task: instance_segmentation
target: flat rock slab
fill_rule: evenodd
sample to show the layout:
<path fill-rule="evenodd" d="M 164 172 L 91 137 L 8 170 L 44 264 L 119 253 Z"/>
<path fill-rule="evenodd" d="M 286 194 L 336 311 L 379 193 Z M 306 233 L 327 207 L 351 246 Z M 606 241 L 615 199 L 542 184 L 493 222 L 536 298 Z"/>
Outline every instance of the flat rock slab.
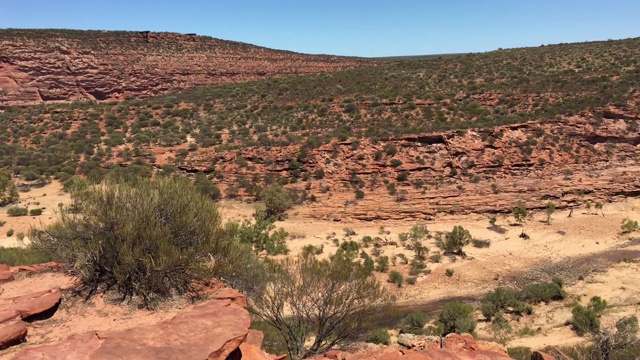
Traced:
<path fill-rule="evenodd" d="M 117 331 L 96 331 L 72 336 L 56 344 L 37 346 L 21 349 L 15 353 L 13 359 L 27 360 L 34 359 L 68 360 L 145 359 L 169 359 L 173 360 L 184 359 L 222 360 L 239 347 L 246 337 L 250 323 L 250 318 L 246 309 L 234 303 L 228 295 L 223 299 L 216 299 L 194 307 L 177 315 L 171 319 L 155 324 Z"/>
<path fill-rule="evenodd" d="M 57 289 L 52 289 L 32 293 L 8 299 L 2 299 L 0 302 L 0 306 L 3 306 L 3 311 L 17 311 L 23 320 L 31 317 L 51 310 L 59 304 L 61 300 L 61 292 Z"/>

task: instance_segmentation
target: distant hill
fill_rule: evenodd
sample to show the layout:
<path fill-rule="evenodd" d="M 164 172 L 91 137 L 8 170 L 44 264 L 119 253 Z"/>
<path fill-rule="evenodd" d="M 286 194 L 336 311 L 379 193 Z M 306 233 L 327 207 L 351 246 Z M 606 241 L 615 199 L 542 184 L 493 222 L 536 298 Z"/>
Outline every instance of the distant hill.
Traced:
<path fill-rule="evenodd" d="M 543 209 L 551 199 L 558 209 L 640 195 L 640 39 L 546 46 L 388 63 L 378 66 L 211 86 L 154 97 L 116 102 L 80 102 L 9 108 L 0 113 L 0 165 L 27 179 L 47 181 L 52 177 L 65 181 L 75 174 L 97 182 L 105 177 L 177 173 L 208 178 L 228 198 L 257 199 L 264 187 L 277 181 L 291 191 L 294 202 L 315 201 L 312 216 L 329 219 L 430 219 L 441 213 L 510 212 L 518 201 L 525 201 L 530 209 Z M 318 65 L 316 58 L 234 44 L 261 53 L 297 57 Z M 155 80 L 156 68 L 136 69 L 135 78 Z M 336 58 L 336 65 L 371 65 L 365 60 Z M 150 59 L 185 56 L 170 52 Z M 149 63 L 145 56 L 138 63 Z"/>
<path fill-rule="evenodd" d="M 243 43 L 223 40 L 192 34 L 110 31 L 50 30 L 25 30 L 7 29 L 0 32 L 0 107 L 56 102 L 66 102 L 83 99 L 98 100 L 109 100 L 145 97 L 169 93 L 213 84 L 246 81 L 296 74 L 305 74 L 376 65 L 377 61 L 364 59 L 322 55 L 308 55 L 265 48 Z"/>

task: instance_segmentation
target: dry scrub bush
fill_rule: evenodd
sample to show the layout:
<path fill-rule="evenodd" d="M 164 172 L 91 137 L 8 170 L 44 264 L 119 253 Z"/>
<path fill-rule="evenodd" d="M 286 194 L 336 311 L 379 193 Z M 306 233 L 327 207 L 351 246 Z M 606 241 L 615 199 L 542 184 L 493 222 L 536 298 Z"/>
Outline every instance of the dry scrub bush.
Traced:
<path fill-rule="evenodd" d="M 89 296 L 99 290 L 116 290 L 124 298 L 140 297 L 144 306 L 150 307 L 158 300 L 189 292 L 195 281 L 214 276 L 230 279 L 239 276 L 240 270 L 248 266 L 253 256 L 249 247 L 241 244 L 237 239 L 234 228 L 223 226 L 217 205 L 199 193 L 187 179 L 162 177 L 154 181 L 144 179 L 128 184 L 105 183 L 72 192 L 72 211 L 62 208 L 58 221 L 42 230 L 32 230 L 31 238 L 34 242 L 34 246 L 56 255 L 69 265 L 79 276 L 81 283 L 78 290 Z"/>
<path fill-rule="evenodd" d="M 365 267 L 343 252 L 339 252 L 327 260 L 320 260 L 313 256 L 291 258 L 272 264 L 271 270 L 264 274 L 260 292 L 249 297 L 251 311 L 280 332 L 285 342 L 291 359 L 300 359 L 324 352 L 336 346 L 355 341 L 367 339 L 376 327 L 376 319 L 386 313 L 385 309 L 389 309 L 393 300 Z"/>

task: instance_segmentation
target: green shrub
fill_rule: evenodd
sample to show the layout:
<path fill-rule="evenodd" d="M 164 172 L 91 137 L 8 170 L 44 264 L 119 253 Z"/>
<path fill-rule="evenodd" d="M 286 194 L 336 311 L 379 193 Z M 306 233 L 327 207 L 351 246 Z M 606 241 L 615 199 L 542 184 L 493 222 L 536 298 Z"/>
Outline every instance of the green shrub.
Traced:
<path fill-rule="evenodd" d="M 519 200 L 521 201 L 518 201 L 517 205 L 513 210 L 513 214 L 514 218 L 518 224 L 522 224 L 525 220 L 528 215 L 528 211 L 523 201 Z"/>
<path fill-rule="evenodd" d="M 425 325 L 430 321 L 429 316 L 423 312 L 418 311 L 416 312 L 411 312 L 404 318 L 403 323 L 402 332 L 406 333 L 417 334 L 419 335 L 424 333 L 424 329 Z"/>
<path fill-rule="evenodd" d="M 80 281 L 80 290 L 91 294 L 97 291 L 110 289 L 118 291 L 124 299 L 138 297 L 144 306 L 149 307 L 159 300 L 190 291 L 195 281 L 220 276 L 229 281 L 240 281 L 243 273 L 257 267 L 250 265 L 254 258 L 249 247 L 236 240 L 235 227 L 222 225 L 220 214 L 216 205 L 198 192 L 188 179 L 163 177 L 153 181 L 141 178 L 135 185 L 106 183 L 77 192 L 72 192 L 73 206 L 79 211 L 76 215 L 62 209 L 57 222 L 47 227 L 46 232 L 33 230 L 30 237 L 36 247 L 53 254 L 77 270 Z"/>
<path fill-rule="evenodd" d="M 487 293 L 483 298 L 480 305 L 480 309 L 483 315 L 487 320 L 491 320 L 501 311 L 514 313 L 520 315 L 530 315 L 533 311 L 531 304 L 536 304 L 540 302 L 547 302 L 565 299 L 566 293 L 562 288 L 562 280 L 554 277 L 551 283 L 536 283 L 530 284 L 519 290 L 504 288 L 500 287 L 491 292 Z"/>
<path fill-rule="evenodd" d="M 20 216 L 24 216 L 28 215 L 29 211 L 28 208 L 14 207 L 12 207 L 7 210 L 7 212 L 8 216 L 15 217 Z"/>
<path fill-rule="evenodd" d="M 58 258 L 51 254 L 33 247 L 21 248 L 12 247 L 8 248 L 0 247 L 0 264 L 5 264 L 11 266 L 22 266 L 45 263 L 52 261 L 58 261 Z"/>
<path fill-rule="evenodd" d="M 197 189 L 204 195 L 209 197 L 214 200 L 219 200 L 222 196 L 220 189 L 208 179 L 204 173 L 199 172 L 195 174 L 194 180 L 194 184 Z"/>
<path fill-rule="evenodd" d="M 386 256 L 381 256 L 376 260 L 377 266 L 376 264 L 375 270 L 379 272 L 387 272 L 389 269 L 389 258 Z"/>
<path fill-rule="evenodd" d="M 33 209 L 29 210 L 29 215 L 34 216 L 38 216 L 42 214 L 43 212 L 43 210 L 38 208 L 39 209 Z"/>
<path fill-rule="evenodd" d="M 448 277 L 452 277 L 454 274 L 454 270 L 449 268 L 448 267 L 445 271 L 445 275 Z"/>
<path fill-rule="evenodd" d="M 491 242 L 490 240 L 486 240 L 474 239 L 472 241 L 472 245 L 477 248 L 486 248 L 490 247 Z"/>
<path fill-rule="evenodd" d="M 283 219 L 286 211 L 292 207 L 292 203 L 287 193 L 280 184 L 274 183 L 268 187 L 263 190 L 260 195 L 261 200 L 265 202 L 266 211 L 265 215 L 269 217 L 273 216 L 279 219 Z"/>
<path fill-rule="evenodd" d="M 453 230 L 444 234 L 438 234 L 436 237 L 436 245 L 441 249 L 447 254 L 465 255 L 462 248 L 467 245 L 468 245 L 472 238 L 472 237 L 468 230 L 465 229 L 461 226 L 454 226 Z"/>
<path fill-rule="evenodd" d="M 414 285 L 416 283 L 417 279 L 417 278 L 413 276 L 408 278 L 407 277 L 406 283 L 410 285 Z"/>
<path fill-rule="evenodd" d="M 307 358 L 327 351 L 334 346 L 339 346 L 367 339 L 374 330 L 379 329 L 379 320 L 390 314 L 394 300 L 377 281 L 358 261 L 338 253 L 328 259 L 319 259 L 315 257 L 288 258 L 276 263 L 272 262 L 266 269 L 264 278 L 260 282 L 259 292 L 248 297 L 249 305 L 254 313 L 277 328 L 287 343 L 289 356 L 293 359 Z"/>
<path fill-rule="evenodd" d="M 11 172 L 4 169 L 0 169 L 0 207 L 2 207 L 15 202 L 19 199 L 19 194 L 15 185 L 12 179 Z"/>
<path fill-rule="evenodd" d="M 508 347 L 507 350 L 508 355 L 515 360 L 530 360 L 532 357 L 532 353 L 533 355 L 532 349 L 528 347 Z"/>
<path fill-rule="evenodd" d="M 399 287 L 401 287 L 403 283 L 403 275 L 397 271 L 392 271 L 389 273 L 389 277 L 388 281 L 395 284 Z"/>
<path fill-rule="evenodd" d="M 600 297 L 599 296 L 595 296 L 591 298 L 588 306 L 598 315 L 599 315 L 608 307 L 607 302 Z"/>
<path fill-rule="evenodd" d="M 9 229 L 6 233 L 6 236 L 9 237 L 13 236 L 14 232 L 14 230 L 13 229 Z"/>
<path fill-rule="evenodd" d="M 472 306 L 458 301 L 452 301 L 445 304 L 445 305 L 438 315 L 438 321 L 442 326 L 443 331 L 441 335 L 445 336 L 450 333 L 472 333 L 475 329 L 476 325 L 476 321 L 473 315 L 474 310 Z"/>
<path fill-rule="evenodd" d="M 386 345 L 390 345 L 391 338 L 389 332 L 385 329 L 377 329 L 372 332 L 366 340 L 367 342 L 377 344 Z"/>
<path fill-rule="evenodd" d="M 6 223 L 6 221 L 0 221 L 0 227 L 3 227 Z"/>
<path fill-rule="evenodd" d="M 323 245 L 315 246 L 311 244 L 309 244 L 302 247 L 302 256 L 306 257 L 307 256 L 312 256 L 319 255 L 323 253 L 324 247 Z"/>
<path fill-rule="evenodd" d="M 349 240 L 350 241 L 345 241 L 340 244 L 339 248 L 346 252 L 357 252 L 360 248 L 360 247 L 357 241 Z"/>
<path fill-rule="evenodd" d="M 78 176 L 73 176 L 63 182 L 63 188 L 65 192 L 80 191 L 86 189 L 90 184 L 90 182 L 86 179 L 82 178 Z"/>
<path fill-rule="evenodd" d="M 546 302 L 562 300 L 566 297 L 566 293 L 559 284 L 555 282 L 549 283 L 536 283 L 525 286 L 518 294 L 518 299 L 522 301 L 534 304 L 542 302 Z"/>
<path fill-rule="evenodd" d="M 592 308 L 581 306 L 583 305 L 576 305 L 572 310 L 572 318 L 571 323 L 574 330 L 578 335 L 582 336 L 588 333 L 594 334 L 598 332 L 600 328 L 600 322 L 597 314 Z"/>
<path fill-rule="evenodd" d="M 622 221 L 621 226 L 621 231 L 624 233 L 630 233 L 636 231 L 640 228 L 638 221 L 635 221 L 628 218 L 626 218 Z"/>
<path fill-rule="evenodd" d="M 254 222 L 246 218 L 242 223 L 230 222 L 227 224 L 227 228 L 237 235 L 240 242 L 251 246 L 257 255 L 263 251 L 270 255 L 287 254 L 288 250 L 286 243 L 286 239 L 289 234 L 282 228 L 275 230 L 276 217 L 266 217 L 264 210 L 259 207 L 254 214 Z"/>

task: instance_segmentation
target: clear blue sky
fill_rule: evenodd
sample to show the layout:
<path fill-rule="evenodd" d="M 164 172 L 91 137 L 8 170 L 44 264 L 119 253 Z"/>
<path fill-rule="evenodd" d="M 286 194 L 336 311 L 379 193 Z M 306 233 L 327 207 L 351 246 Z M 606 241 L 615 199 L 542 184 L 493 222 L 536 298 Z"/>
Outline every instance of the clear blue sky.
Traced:
<path fill-rule="evenodd" d="M 384 56 L 488 51 L 494 49 L 558 43 L 627 38 L 640 36 L 640 0 L 348 0 L 172 0 L 0 0 L 0 28 L 48 28 L 163 31 L 200 34 L 280 49 L 302 52 L 362 56 Z"/>

